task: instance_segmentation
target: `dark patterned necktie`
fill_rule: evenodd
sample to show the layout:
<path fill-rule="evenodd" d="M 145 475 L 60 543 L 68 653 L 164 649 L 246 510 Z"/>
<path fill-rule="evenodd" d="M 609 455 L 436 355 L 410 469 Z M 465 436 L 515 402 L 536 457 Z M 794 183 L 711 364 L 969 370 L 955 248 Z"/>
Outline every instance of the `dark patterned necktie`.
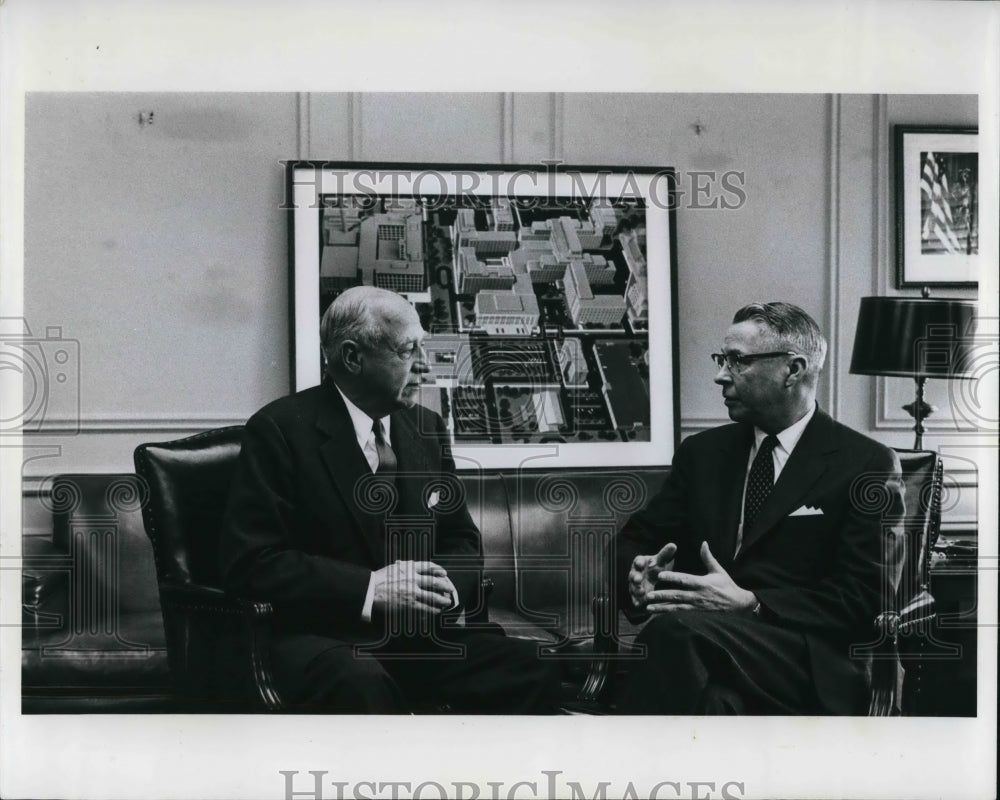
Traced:
<path fill-rule="evenodd" d="M 378 466 L 375 472 L 383 474 L 396 471 L 397 467 L 397 461 L 396 456 L 388 442 L 386 442 L 382 420 L 373 420 L 373 431 L 375 439 L 376 452 L 378 457 Z"/>
<path fill-rule="evenodd" d="M 756 454 L 750 470 L 747 482 L 743 518 L 743 532 L 747 531 L 757 518 L 773 488 L 774 482 L 774 467 L 772 453 L 774 449 L 779 443 L 777 437 L 770 435 L 763 440 Z"/>

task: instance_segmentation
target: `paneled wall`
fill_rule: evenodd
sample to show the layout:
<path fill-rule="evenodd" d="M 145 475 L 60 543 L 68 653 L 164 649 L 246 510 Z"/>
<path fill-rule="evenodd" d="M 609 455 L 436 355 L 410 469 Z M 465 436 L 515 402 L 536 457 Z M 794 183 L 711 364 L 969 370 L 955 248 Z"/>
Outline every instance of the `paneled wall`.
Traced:
<path fill-rule="evenodd" d="M 31 438 L 25 474 L 36 479 L 55 472 L 131 470 L 131 449 L 141 441 L 172 438 L 217 425 L 241 423 L 258 407 L 288 390 L 287 229 L 282 211 L 282 160 L 295 158 L 498 163 L 532 163 L 554 158 L 566 163 L 674 166 L 685 194 L 677 213 L 682 434 L 726 421 L 708 352 L 716 349 L 733 310 L 751 299 L 785 299 L 809 309 L 828 333 L 832 350 L 820 402 L 844 421 L 898 447 L 910 443 L 909 421 L 900 409 L 912 389 L 904 380 L 879 381 L 847 374 L 858 298 L 870 293 L 894 294 L 889 127 L 896 122 L 976 125 L 976 97 L 835 95 L 418 93 L 260 94 L 104 94 L 30 94 L 27 103 L 25 318 L 37 339 L 55 325 L 63 338 L 79 341 L 79 426 L 67 397 L 54 397 L 46 435 Z M 727 172 L 738 173 L 747 200 L 737 209 L 708 208 L 694 190 Z M 944 412 L 929 423 L 928 444 L 955 427 Z M 947 408 L 946 386 L 930 383 L 930 401 Z"/>

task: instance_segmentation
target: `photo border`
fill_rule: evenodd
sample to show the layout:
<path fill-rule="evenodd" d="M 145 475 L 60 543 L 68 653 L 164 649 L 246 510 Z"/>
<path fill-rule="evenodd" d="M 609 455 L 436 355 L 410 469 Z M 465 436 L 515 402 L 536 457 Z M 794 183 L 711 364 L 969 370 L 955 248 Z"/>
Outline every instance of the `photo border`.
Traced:
<path fill-rule="evenodd" d="M 645 203 L 647 239 L 646 253 L 650 311 L 647 333 L 650 358 L 650 442 L 630 442 L 534 444 L 465 444 L 458 440 L 451 446 L 459 466 L 516 469 L 529 462 L 533 470 L 588 466 L 664 466 L 670 463 L 680 438 L 679 352 L 678 337 L 676 219 L 677 194 L 676 171 L 673 167 L 581 165 L 565 165 L 555 160 L 532 164 L 479 164 L 352 161 L 292 160 L 286 162 L 285 207 L 288 211 L 290 391 L 295 392 L 320 382 L 318 321 L 320 268 L 318 241 L 323 232 L 316 228 L 321 195 L 350 194 L 364 197 L 429 195 L 440 198 L 465 197 L 581 197 L 633 197 L 636 189 Z M 438 194 L 420 191 L 420 175 L 435 175 L 429 186 L 445 190 Z M 586 190 L 598 185 L 608 193 L 587 195 Z M 663 319 L 663 308 L 668 309 L 668 319 Z"/>

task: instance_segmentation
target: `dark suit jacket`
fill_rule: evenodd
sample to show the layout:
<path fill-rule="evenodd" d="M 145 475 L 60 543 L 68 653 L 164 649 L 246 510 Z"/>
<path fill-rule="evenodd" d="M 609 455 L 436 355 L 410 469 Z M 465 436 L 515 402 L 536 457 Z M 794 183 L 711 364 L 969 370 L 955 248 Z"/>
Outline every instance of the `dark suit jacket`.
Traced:
<path fill-rule="evenodd" d="M 390 438 L 399 464 L 394 489 L 383 476 L 373 475 L 359 445 L 345 404 L 333 384 L 327 383 L 269 403 L 248 421 L 223 529 L 221 551 L 225 587 L 243 596 L 270 601 L 275 607 L 279 632 L 315 633 L 355 642 L 378 634 L 360 618 L 371 572 L 398 558 L 427 558 L 445 567 L 459 595 L 460 605 L 472 611 L 483 602 L 478 595 L 482 561 L 479 531 L 469 515 L 447 446 L 448 439 L 441 417 L 420 406 L 391 414 Z M 422 542 L 414 552 L 403 552 L 389 530 L 397 528 L 401 527 Z M 438 502 L 430 509 L 428 501 L 435 491 Z"/>
<path fill-rule="evenodd" d="M 738 585 L 758 595 L 764 619 L 804 634 L 810 655 L 809 668 L 822 706 L 831 713 L 858 713 L 858 686 L 866 664 L 849 656 L 849 646 L 872 640 L 872 621 L 899 580 L 899 552 L 905 539 L 895 527 L 904 513 L 899 461 L 893 451 L 835 421 L 818 408 L 780 475 L 756 522 L 745 531 L 739 555 L 734 554 L 748 460 L 753 441 L 752 425 L 731 424 L 690 436 L 679 446 L 665 486 L 649 506 L 626 523 L 616 540 L 614 587 L 621 608 L 635 619 L 626 580 L 633 558 L 640 554 L 654 554 L 670 540 L 679 545 L 674 569 L 697 574 L 706 573 L 699 556 L 700 543 L 706 539 L 713 554 Z M 804 506 L 821 510 L 822 514 L 791 515 Z M 745 626 L 756 633 L 766 626 Z"/>

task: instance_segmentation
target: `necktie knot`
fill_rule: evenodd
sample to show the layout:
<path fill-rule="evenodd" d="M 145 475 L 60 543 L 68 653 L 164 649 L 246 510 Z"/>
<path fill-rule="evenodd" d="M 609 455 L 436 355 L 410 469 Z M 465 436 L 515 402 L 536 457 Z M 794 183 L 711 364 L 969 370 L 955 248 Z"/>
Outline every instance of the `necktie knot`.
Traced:
<path fill-rule="evenodd" d="M 758 458 L 762 454 L 771 454 L 775 448 L 779 445 L 779 441 L 777 437 L 773 435 L 768 435 L 762 442 L 757 454 Z"/>

